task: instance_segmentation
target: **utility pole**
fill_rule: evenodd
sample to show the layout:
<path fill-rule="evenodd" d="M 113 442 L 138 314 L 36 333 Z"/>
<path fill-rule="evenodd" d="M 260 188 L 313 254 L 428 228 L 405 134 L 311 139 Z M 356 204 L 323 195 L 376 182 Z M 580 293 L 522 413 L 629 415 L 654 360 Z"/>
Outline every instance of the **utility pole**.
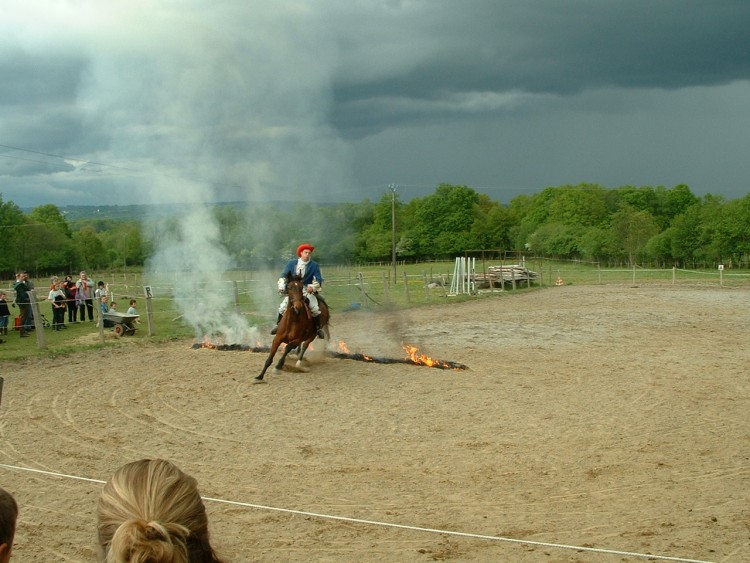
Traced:
<path fill-rule="evenodd" d="M 395 205 L 396 185 L 391 183 L 389 187 L 390 187 L 392 195 L 392 262 L 394 281 L 394 286 L 397 280 L 396 251 L 396 228 L 395 209 Z"/>

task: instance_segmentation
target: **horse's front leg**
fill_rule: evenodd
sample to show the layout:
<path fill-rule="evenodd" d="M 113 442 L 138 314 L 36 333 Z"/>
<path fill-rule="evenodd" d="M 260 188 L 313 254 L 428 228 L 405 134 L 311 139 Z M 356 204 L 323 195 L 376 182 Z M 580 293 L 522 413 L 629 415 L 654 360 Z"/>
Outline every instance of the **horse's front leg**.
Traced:
<path fill-rule="evenodd" d="M 291 343 L 287 343 L 283 354 L 275 367 L 275 371 L 282 371 L 285 361 L 290 352 L 295 349 L 297 345 Z"/>
<path fill-rule="evenodd" d="M 273 361 L 275 355 L 281 342 L 274 342 L 272 345 L 271 350 L 267 358 L 263 368 L 260 374 L 254 378 L 256 382 L 262 382 L 265 374 L 268 369 Z"/>

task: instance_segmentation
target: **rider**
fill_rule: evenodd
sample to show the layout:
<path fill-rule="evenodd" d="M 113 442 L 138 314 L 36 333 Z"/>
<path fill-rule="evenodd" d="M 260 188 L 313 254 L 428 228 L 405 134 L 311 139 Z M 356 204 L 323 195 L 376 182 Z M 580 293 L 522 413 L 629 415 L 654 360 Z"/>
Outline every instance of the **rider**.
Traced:
<path fill-rule="evenodd" d="M 318 337 L 324 340 L 325 334 L 321 325 L 320 308 L 318 303 L 317 294 L 322 288 L 323 278 L 318 263 L 310 258 L 315 248 L 307 242 L 299 246 L 297 250 L 298 259 L 289 261 L 283 271 L 278 281 L 278 289 L 280 293 L 285 293 L 286 289 L 287 276 L 301 276 L 303 283 L 306 287 L 306 296 L 315 325 Z M 276 334 L 281 319 L 288 306 L 289 299 L 286 295 L 279 307 L 276 324 L 271 331 L 271 334 Z"/>

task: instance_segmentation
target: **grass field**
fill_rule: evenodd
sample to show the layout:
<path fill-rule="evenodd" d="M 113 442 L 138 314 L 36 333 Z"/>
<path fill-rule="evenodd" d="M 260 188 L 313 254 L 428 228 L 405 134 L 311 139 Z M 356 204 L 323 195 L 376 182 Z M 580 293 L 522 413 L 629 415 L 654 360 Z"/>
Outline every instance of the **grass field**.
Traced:
<path fill-rule="evenodd" d="M 472 291 L 468 294 L 451 295 L 450 289 L 455 270 L 455 261 L 398 265 L 395 270 L 389 265 L 353 267 L 321 265 L 326 278 L 324 295 L 334 313 L 355 309 L 398 309 L 425 306 L 450 300 L 459 301 L 499 296 L 513 288 Z M 606 268 L 579 262 L 558 262 L 534 258 L 525 262 L 526 267 L 537 274 L 533 284 L 518 284 L 516 291 L 531 291 L 556 284 L 559 278 L 566 285 L 587 285 L 620 283 L 641 284 L 703 285 L 729 288 L 750 286 L 750 271 L 731 270 L 694 271 L 678 269 Z M 183 272 L 157 277 L 139 271 L 131 272 L 95 272 L 91 278 L 107 282 L 121 312 L 126 312 L 130 298 L 137 298 L 142 321 L 135 335 L 124 337 L 131 340 L 146 339 L 157 342 L 197 336 L 194 329 L 185 322 L 174 298 L 175 292 L 186 277 Z M 221 281 L 207 279 L 194 281 L 195 298 L 199 299 L 203 292 L 219 295 L 226 309 L 238 312 L 250 326 L 264 326 L 272 323 L 278 297 L 273 290 L 278 273 L 266 271 L 231 271 L 223 274 Z M 35 337 L 22 339 L 14 330 L 0 338 L 5 341 L 0 347 L 0 360 L 17 360 L 36 355 L 45 356 L 73 353 L 78 350 L 118 345 L 116 339 L 101 337 L 97 324 L 88 321 L 69 325 L 64 331 L 44 330 L 44 348 Z M 48 279 L 35 279 L 38 298 L 46 298 Z M 148 320 L 144 286 L 152 287 L 151 312 L 151 325 Z M 484 263 L 477 259 L 473 267 L 478 274 L 491 265 L 500 265 L 497 261 Z M 48 320 L 52 318 L 49 302 L 39 301 L 39 310 Z M 11 308 L 10 326 L 18 309 Z M 2 282 L 2 287 L 10 287 L 12 282 Z"/>

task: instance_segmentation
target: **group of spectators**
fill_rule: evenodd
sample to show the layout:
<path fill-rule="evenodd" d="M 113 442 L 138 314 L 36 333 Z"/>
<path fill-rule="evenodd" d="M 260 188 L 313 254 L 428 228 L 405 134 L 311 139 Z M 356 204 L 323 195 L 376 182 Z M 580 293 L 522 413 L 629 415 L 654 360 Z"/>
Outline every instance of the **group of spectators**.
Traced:
<path fill-rule="evenodd" d="M 51 327 L 56 331 L 67 328 L 65 319 L 67 311 L 67 322 L 72 323 L 88 321 L 94 322 L 94 299 L 100 300 L 103 313 L 116 310 L 116 303 L 110 303 L 109 286 L 100 280 L 95 290 L 94 284 L 85 271 L 81 271 L 80 276 L 75 282 L 69 274 L 63 280 L 53 275 L 46 299 L 51 303 L 52 313 Z M 21 337 L 27 337 L 34 326 L 29 292 L 35 288 L 26 271 L 21 269 L 16 275 L 16 280 L 13 286 L 15 297 L 14 303 L 19 309 L 19 322 L 18 327 Z M 0 334 L 7 335 L 10 316 L 6 294 L 0 290 Z M 128 314 L 137 315 L 136 300 L 131 298 Z"/>
<path fill-rule="evenodd" d="M 207 514 L 197 486 L 197 481 L 170 462 L 162 459 L 144 459 L 121 466 L 106 483 L 100 495 L 97 506 L 97 538 L 103 560 L 107 563 L 143 562 L 160 563 L 222 563 L 210 544 Z M 18 515 L 18 504 L 10 493 L 0 487 L 0 563 L 6 563 L 10 560 Z"/>

